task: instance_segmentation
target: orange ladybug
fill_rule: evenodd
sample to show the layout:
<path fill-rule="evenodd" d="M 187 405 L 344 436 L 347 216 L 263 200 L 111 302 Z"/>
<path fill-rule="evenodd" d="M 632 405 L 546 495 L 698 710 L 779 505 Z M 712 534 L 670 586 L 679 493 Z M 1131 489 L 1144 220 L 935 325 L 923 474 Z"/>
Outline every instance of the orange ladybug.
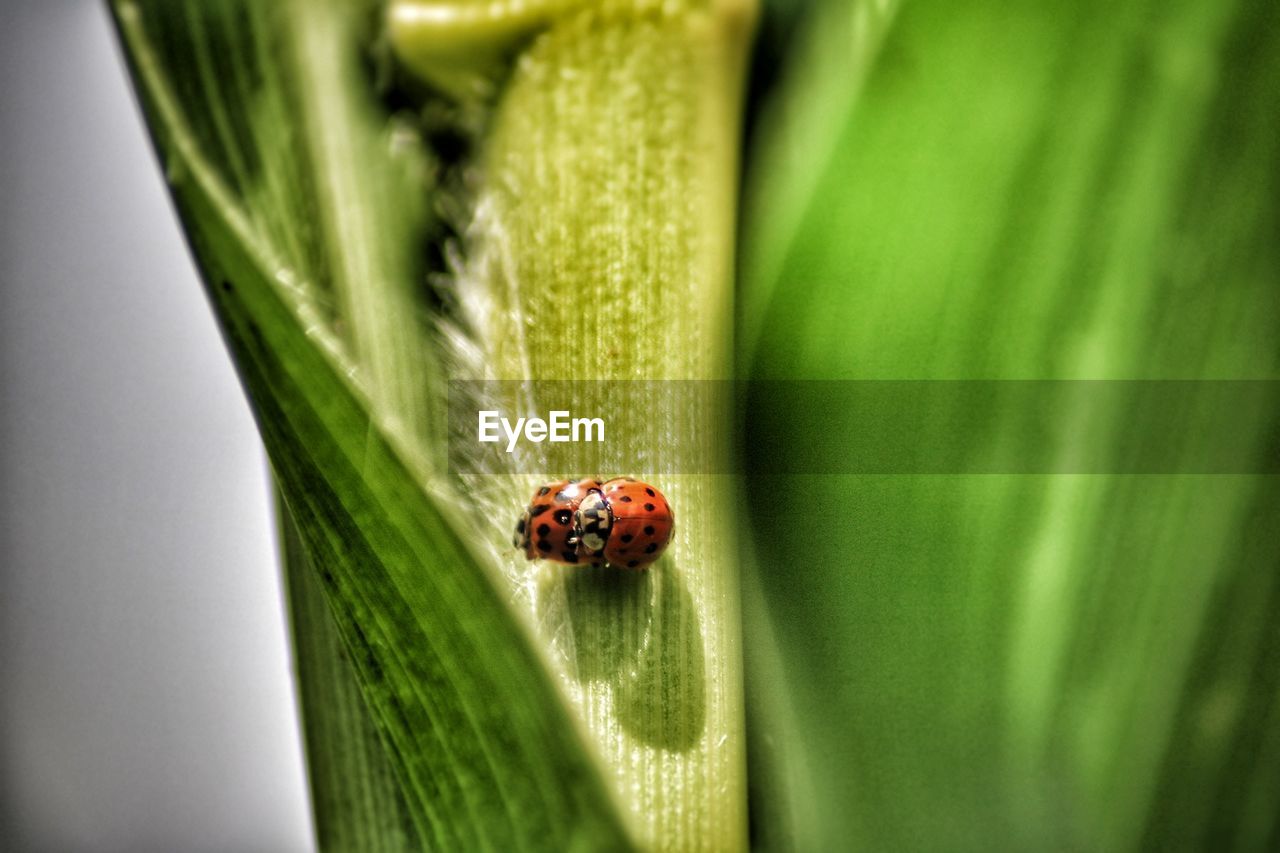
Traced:
<path fill-rule="evenodd" d="M 602 482 L 598 479 L 554 481 L 539 487 L 517 525 L 513 543 L 524 550 L 528 559 L 543 558 L 566 564 L 587 563 L 598 566 L 606 562 L 612 566 L 640 570 L 646 568 L 658 559 L 669 544 L 674 526 L 674 517 L 669 503 L 655 486 L 625 476 Z"/>

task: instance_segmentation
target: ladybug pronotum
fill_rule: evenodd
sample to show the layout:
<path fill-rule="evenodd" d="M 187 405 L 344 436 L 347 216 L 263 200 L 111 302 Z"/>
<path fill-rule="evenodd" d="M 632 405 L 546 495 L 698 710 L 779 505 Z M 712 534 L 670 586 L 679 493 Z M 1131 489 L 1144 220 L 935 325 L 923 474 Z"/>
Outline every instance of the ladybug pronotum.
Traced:
<path fill-rule="evenodd" d="M 670 505 L 660 491 L 648 484 L 625 476 L 603 482 L 597 479 L 553 481 L 543 485 L 536 491 L 516 527 L 513 545 L 524 550 L 527 559 L 546 559 L 565 564 L 609 565 L 638 570 L 645 569 L 658 559 L 670 542 L 674 521 Z"/>

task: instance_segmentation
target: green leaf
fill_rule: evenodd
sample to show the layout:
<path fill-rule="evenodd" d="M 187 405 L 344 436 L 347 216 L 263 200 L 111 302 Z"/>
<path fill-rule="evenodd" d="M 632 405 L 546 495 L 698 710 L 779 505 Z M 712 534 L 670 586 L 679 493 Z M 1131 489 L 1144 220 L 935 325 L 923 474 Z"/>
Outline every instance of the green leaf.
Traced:
<path fill-rule="evenodd" d="M 897 849 L 1275 847 L 1280 803 L 1275 720 L 1280 708 L 1280 488 L 1274 475 L 915 475 L 754 476 L 748 483 L 758 560 L 745 579 L 754 809 L 767 847 Z M 923 379 L 1279 379 L 1280 300 L 1280 33 L 1275 5 L 1263 2 L 905 4 L 879 41 L 850 34 L 876 32 L 879 4 L 831 0 L 805 14 L 778 86 L 761 110 L 748 170 L 751 203 L 743 243 L 743 358 L 751 377 L 846 380 Z M 1046 424 L 997 398 L 988 414 L 993 429 L 961 436 L 971 455 L 995 460 L 1029 447 L 1052 470 L 1068 470 L 1077 451 L 1112 457 L 1148 441 L 1177 449 L 1163 461 L 1173 473 L 1201 449 L 1230 441 L 1262 471 L 1272 471 L 1280 396 L 1273 382 L 1228 436 L 1202 430 L 1203 401 L 1161 399 L 1155 418 L 1130 397 L 1097 432 L 1078 429 L 1093 414 L 1089 394 L 1063 400 L 1062 420 Z M 857 444 L 856 418 L 828 422 L 821 411 L 786 411 L 774 447 Z M 910 437 L 925 450 L 947 443 L 945 412 Z M 1126 408 L 1163 429 L 1126 436 Z"/>
<path fill-rule="evenodd" d="M 302 712 L 317 841 L 319 849 L 344 850 L 410 850 L 422 845 L 375 725 L 365 706 L 357 675 L 330 612 L 319 576 L 307 557 L 296 525 L 281 500 L 278 506 L 282 552 L 297 675 L 298 699 Z"/>
<path fill-rule="evenodd" d="M 426 354 L 422 314 L 411 301 L 420 286 L 412 237 L 428 235 L 422 182 L 393 151 L 394 134 L 361 90 L 359 46 L 369 18 L 356 6 L 120 2 L 115 6 L 120 32 L 179 211 L 251 401 L 294 529 L 315 572 L 363 695 L 368 722 L 349 705 L 320 706 L 324 692 L 305 690 L 311 742 L 333 742 L 335 730 L 357 740 L 377 730 L 416 838 L 386 831 L 401 822 L 394 804 L 351 812 L 350 819 L 368 823 L 331 834 L 320 817 L 321 843 L 337 846 L 345 839 L 378 839 L 388 847 L 559 849 L 625 847 L 630 843 L 612 795 L 524 622 L 447 509 L 423 487 L 435 482 L 426 431 L 443 423 L 430 359 L 406 360 L 406 352 Z M 324 634 L 304 638 L 303 661 L 321 659 L 320 671 L 341 671 L 323 651 Z M 295 612 L 295 626 L 315 625 L 314 608 Z"/>
<path fill-rule="evenodd" d="M 282 497 L 285 558 L 319 839 L 327 849 L 514 849 L 737 848 L 746 844 L 745 758 L 735 530 L 719 512 L 724 470 L 727 397 L 708 409 L 655 411 L 601 457 L 601 469 L 526 474 L 516 457 L 493 473 L 446 440 L 448 380 L 500 378 L 519 380 L 516 403 L 527 406 L 535 380 L 710 380 L 732 376 L 730 332 L 738 102 L 751 10 L 737 1 L 640 7 L 609 2 L 525 7 L 434 4 L 415 19 L 414 4 L 117 0 L 119 28 L 184 225 L 256 414 Z M 649 474 L 623 467 L 626 447 L 652 462 L 678 517 L 672 544 L 653 571 L 638 575 L 529 562 L 509 544 L 511 527 L 541 478 Z M 607 414 L 611 398 L 600 390 L 577 397 L 572 409 Z M 409 79 L 404 65 L 426 72 L 426 81 Z"/>

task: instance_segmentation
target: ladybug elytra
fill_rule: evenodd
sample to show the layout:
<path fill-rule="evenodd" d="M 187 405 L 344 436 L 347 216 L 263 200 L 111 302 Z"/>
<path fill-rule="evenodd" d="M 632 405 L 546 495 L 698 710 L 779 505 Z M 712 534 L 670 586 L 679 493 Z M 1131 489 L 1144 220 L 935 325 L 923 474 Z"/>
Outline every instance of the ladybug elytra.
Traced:
<path fill-rule="evenodd" d="M 536 491 L 516 527 L 513 545 L 523 549 L 528 560 L 543 558 L 566 564 L 610 565 L 640 570 L 646 568 L 658 559 L 670 542 L 674 521 L 670 506 L 661 492 L 651 485 L 625 476 L 603 482 L 597 479 L 553 481 L 543 485 Z"/>

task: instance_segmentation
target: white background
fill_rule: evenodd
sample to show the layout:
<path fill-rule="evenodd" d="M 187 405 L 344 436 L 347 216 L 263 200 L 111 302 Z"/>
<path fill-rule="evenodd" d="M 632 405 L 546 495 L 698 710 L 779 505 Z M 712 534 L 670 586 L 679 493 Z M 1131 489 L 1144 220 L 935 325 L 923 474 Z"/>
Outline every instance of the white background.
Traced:
<path fill-rule="evenodd" d="M 103 2 L 0 0 L 0 498 L 0 849 L 68 851 L 292 851 L 312 848 L 265 469 L 254 426 L 183 244 L 128 84 Z"/>

